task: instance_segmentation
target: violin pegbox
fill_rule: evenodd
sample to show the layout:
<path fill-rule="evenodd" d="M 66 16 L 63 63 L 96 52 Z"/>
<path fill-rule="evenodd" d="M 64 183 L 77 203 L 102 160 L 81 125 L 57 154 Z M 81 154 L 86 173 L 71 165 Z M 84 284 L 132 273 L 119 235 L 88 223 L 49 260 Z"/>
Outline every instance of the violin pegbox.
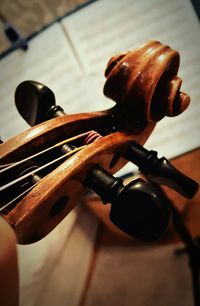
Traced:
<path fill-rule="evenodd" d="M 5 202 L 6 213 L 2 214 L 15 230 L 19 243 L 25 244 L 37 241 L 45 236 L 67 216 L 84 194 L 86 187 L 90 188 L 100 196 L 103 202 L 111 204 L 110 218 L 118 227 L 133 237 L 148 242 L 154 241 L 163 235 L 170 221 L 171 211 L 162 195 L 149 182 L 135 181 L 124 187 L 122 180 L 114 178 L 113 174 L 125 165 L 129 159 L 133 161 L 140 167 L 145 160 L 145 175 L 150 170 L 153 178 L 155 177 L 152 165 L 156 164 L 158 168 L 157 174 L 165 176 L 166 169 L 159 168 L 160 162 L 156 157 L 150 159 L 152 163 L 150 169 L 147 160 L 153 155 L 141 147 L 151 134 L 156 124 L 164 115 L 175 116 L 185 110 L 190 100 L 188 95 L 180 92 L 181 80 L 176 76 L 179 64 L 179 53 L 158 42 L 150 42 L 135 50 L 113 57 L 108 63 L 105 73 L 107 79 L 104 88 L 104 94 L 108 97 L 114 99 L 117 104 L 113 108 L 99 112 L 66 115 L 61 107 L 56 105 L 54 93 L 47 86 L 35 81 L 27 81 L 20 83 L 15 92 L 15 101 L 18 110 L 22 117 L 33 127 L 1 145 L 2 161 L 11 165 L 0 172 L 8 172 L 17 165 L 21 167 L 21 160 L 25 160 L 20 176 L 14 179 L 17 184 L 22 181 L 23 185 L 29 188 L 12 200 L 11 210 Z M 176 183 L 179 182 L 181 192 L 189 182 L 192 186 L 186 195 L 192 196 L 196 192 L 197 186 L 181 176 L 176 176 Z M 8 188 L 13 184 L 6 179 L 2 190 L 10 197 Z M 166 172 L 171 175 L 176 171 L 169 167 Z M 31 156 L 36 157 L 37 164 L 32 164 Z M 173 181 L 167 178 L 166 184 L 173 186 Z M 50 164 L 50 170 L 46 172 L 45 167 Z M 44 163 L 47 151 L 47 164 Z"/>

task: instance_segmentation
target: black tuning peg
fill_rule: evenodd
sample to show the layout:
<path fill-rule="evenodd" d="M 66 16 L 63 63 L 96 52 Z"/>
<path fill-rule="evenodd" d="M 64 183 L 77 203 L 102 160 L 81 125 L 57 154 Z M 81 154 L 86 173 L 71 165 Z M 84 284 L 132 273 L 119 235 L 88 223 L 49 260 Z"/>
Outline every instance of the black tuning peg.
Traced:
<path fill-rule="evenodd" d="M 156 183 L 165 185 L 175 190 L 183 196 L 188 198 L 192 198 L 196 193 L 199 187 L 198 183 L 192 179 L 182 173 L 173 166 L 165 157 L 159 158 L 157 156 L 157 151 L 149 151 L 136 142 L 132 142 L 132 143 L 125 155 L 125 158 L 132 162 L 139 167 L 139 170 L 146 175 L 149 180 Z"/>
<path fill-rule="evenodd" d="M 59 106 L 56 105 L 55 100 L 55 96 L 52 90 L 46 86 L 38 82 L 28 80 L 20 83 L 16 89 L 15 94 L 15 102 L 17 109 L 20 114 L 30 126 L 33 126 L 40 123 L 45 121 L 53 117 L 63 116 L 64 114 L 63 109 Z"/>
<path fill-rule="evenodd" d="M 162 193 L 149 183 L 144 181 L 141 179 L 137 179 L 125 186 L 123 184 L 123 180 L 114 177 L 99 166 L 95 166 L 89 173 L 86 179 L 86 185 L 100 196 L 102 201 L 105 203 L 111 203 L 110 218 L 111 220 L 116 226 L 129 235 L 144 242 L 152 242 L 158 240 L 165 232 L 169 224 L 171 217 L 171 210 Z"/>

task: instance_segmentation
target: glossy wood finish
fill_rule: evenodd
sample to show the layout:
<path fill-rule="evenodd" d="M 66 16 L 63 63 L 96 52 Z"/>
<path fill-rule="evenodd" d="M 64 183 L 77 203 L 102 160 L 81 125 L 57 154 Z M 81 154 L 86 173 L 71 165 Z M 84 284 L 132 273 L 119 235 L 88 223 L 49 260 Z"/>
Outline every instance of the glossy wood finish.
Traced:
<path fill-rule="evenodd" d="M 95 164 L 98 164 L 113 174 L 126 164 L 126 160 L 120 158 L 115 166 L 110 170 L 110 164 L 116 152 L 123 156 L 123 152 L 127 149 L 130 141 L 135 140 L 143 144 L 151 133 L 153 125 L 149 125 L 145 130 L 143 134 L 136 134 L 126 135 L 125 133 L 119 132 L 106 136 L 91 144 L 68 159 L 52 172 L 43 179 L 40 182 L 5 218 L 15 229 L 19 243 L 29 243 L 41 239 L 52 230 L 55 226 L 59 224 L 65 216 L 66 216 L 82 197 L 85 191 L 84 180 L 88 172 Z M 52 217 L 50 213 L 55 204 L 66 197 L 67 201 L 65 208 L 60 213 Z"/>
<path fill-rule="evenodd" d="M 148 121 L 157 121 L 163 118 L 165 115 L 170 116 L 175 116 L 183 112 L 188 107 L 190 100 L 188 95 L 179 91 L 182 81 L 177 75 L 180 59 L 179 52 L 172 50 L 169 46 L 164 45 L 157 41 L 151 41 L 130 52 L 124 53 L 113 57 L 109 62 L 105 74 L 107 78 L 104 88 L 104 94 L 108 97 L 116 101 L 119 106 L 130 110 L 130 116 L 135 116 Z"/>
<path fill-rule="evenodd" d="M 104 112 L 86 113 L 80 114 L 68 115 L 61 117 L 56 118 L 37 125 L 29 129 L 10 139 L 0 146 L 0 151 L 1 163 L 8 163 L 12 161 L 12 160 L 16 161 L 29 155 L 39 151 L 43 148 L 47 147 L 52 143 L 61 139 L 66 139 L 70 137 L 75 134 L 78 134 L 82 132 L 88 131 L 89 127 L 97 128 L 97 126 L 101 125 L 105 118 L 109 116 L 109 111 Z"/>
<path fill-rule="evenodd" d="M 38 125 L 9 140 L 0 146 L 0 152 L 2 159 L 2 163 L 14 162 L 39 151 L 59 141 L 89 130 L 93 129 L 98 131 L 110 124 L 114 120 L 117 124 L 117 129 L 92 143 L 66 160 L 59 166 L 45 177 L 10 211 L 4 217 L 12 226 L 15 230 L 19 243 L 25 244 L 40 240 L 52 230 L 71 210 L 81 199 L 85 191 L 84 182 L 88 172 L 96 163 L 113 174 L 125 165 L 127 161 L 122 157 L 130 144 L 133 140 L 143 145 L 153 130 L 157 121 L 165 115 L 177 115 L 186 109 L 189 103 L 189 97 L 185 94 L 179 93 L 180 80 L 176 75 L 179 64 L 179 53 L 158 42 L 150 42 L 135 50 L 113 58 L 109 62 L 105 74 L 107 79 L 104 89 L 104 93 L 116 101 L 116 106 L 109 110 L 100 112 L 74 115 L 68 115 L 53 119 Z M 55 213 L 57 206 L 63 208 Z"/>

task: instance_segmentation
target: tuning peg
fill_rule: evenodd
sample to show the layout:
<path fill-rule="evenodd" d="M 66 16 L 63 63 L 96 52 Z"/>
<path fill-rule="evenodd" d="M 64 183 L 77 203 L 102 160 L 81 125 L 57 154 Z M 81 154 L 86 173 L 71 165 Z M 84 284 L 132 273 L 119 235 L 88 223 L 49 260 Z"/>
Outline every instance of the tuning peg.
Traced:
<path fill-rule="evenodd" d="M 141 179 L 137 179 L 133 181 L 126 186 L 123 185 L 123 180 L 114 177 L 99 166 L 95 166 L 89 173 L 86 181 L 86 185 L 100 196 L 104 204 L 111 203 L 110 218 L 111 220 L 116 226 L 129 235 L 144 242 L 152 242 L 158 240 L 165 232 L 169 224 L 171 217 L 171 210 L 162 193 L 149 183 L 144 181 Z"/>
<path fill-rule="evenodd" d="M 157 156 L 157 151 L 149 151 L 136 142 L 132 142 L 132 143 L 125 155 L 125 158 L 132 162 L 138 166 L 140 171 L 146 175 L 150 181 L 163 185 L 165 185 L 173 189 L 185 197 L 192 198 L 196 193 L 199 187 L 198 183 L 192 179 L 182 173 L 173 166 L 165 157 L 159 158 Z"/>
<path fill-rule="evenodd" d="M 20 83 L 16 89 L 15 94 L 15 103 L 19 113 L 25 120 L 30 126 L 33 126 L 44 121 L 49 119 L 53 117 L 63 116 L 64 114 L 63 109 L 59 106 L 56 105 L 55 100 L 55 96 L 52 90 L 46 86 L 38 82 L 28 80 Z"/>

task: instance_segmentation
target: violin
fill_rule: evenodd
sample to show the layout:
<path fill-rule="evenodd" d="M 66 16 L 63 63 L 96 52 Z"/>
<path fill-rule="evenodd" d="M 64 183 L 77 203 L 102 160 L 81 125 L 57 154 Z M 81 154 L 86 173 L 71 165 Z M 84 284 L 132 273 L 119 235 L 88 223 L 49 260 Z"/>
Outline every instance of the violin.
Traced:
<path fill-rule="evenodd" d="M 155 127 L 157 122 L 166 116 L 176 116 L 180 114 L 188 107 L 190 100 L 188 95 L 180 91 L 181 80 L 177 75 L 180 59 L 179 53 L 168 46 L 156 41 L 150 41 L 134 50 L 114 56 L 109 60 L 105 72 L 106 81 L 103 89 L 105 96 L 115 101 L 116 105 L 109 109 L 97 112 L 73 114 L 65 114 L 63 109 L 55 103 L 54 93 L 46 86 L 35 81 L 25 81 L 18 85 L 15 92 L 15 104 L 20 114 L 32 127 L 0 145 L 1 160 L 0 164 L 1 192 L 0 215 L 13 227 L 19 244 L 29 244 L 40 240 L 53 230 L 71 211 L 86 193 L 88 189 L 97 193 L 104 204 L 110 203 L 110 219 L 118 227 L 129 235 L 144 242 L 153 242 L 160 238 L 165 232 L 171 220 L 171 209 L 156 184 L 166 185 L 189 198 L 193 197 L 197 191 L 199 185 L 193 180 L 174 168 L 166 158 L 157 158 L 157 152 L 146 150 L 143 146 Z M 122 179 L 112 176 L 125 165 L 128 161 L 132 161 L 147 178 L 147 180 L 137 179 L 125 185 Z"/>

